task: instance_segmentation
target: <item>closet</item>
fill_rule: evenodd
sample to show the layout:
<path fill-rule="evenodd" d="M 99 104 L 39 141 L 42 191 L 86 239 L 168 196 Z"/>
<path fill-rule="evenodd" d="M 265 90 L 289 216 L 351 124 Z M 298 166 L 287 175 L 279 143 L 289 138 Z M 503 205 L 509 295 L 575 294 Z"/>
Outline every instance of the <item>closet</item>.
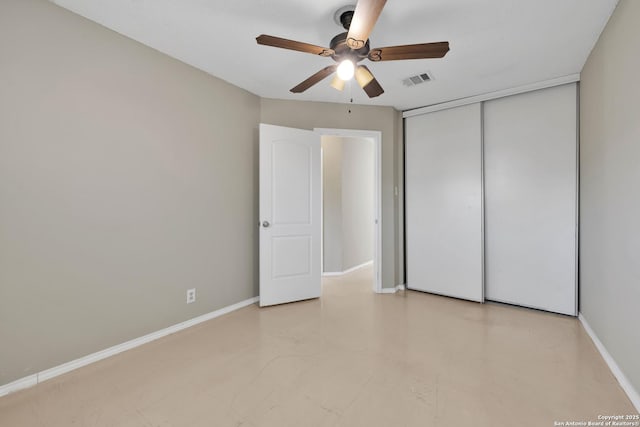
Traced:
<path fill-rule="evenodd" d="M 570 315 L 577 315 L 577 111 L 577 83 L 564 85 L 405 118 L 406 230 L 407 288 L 476 301 L 490 300 Z"/>

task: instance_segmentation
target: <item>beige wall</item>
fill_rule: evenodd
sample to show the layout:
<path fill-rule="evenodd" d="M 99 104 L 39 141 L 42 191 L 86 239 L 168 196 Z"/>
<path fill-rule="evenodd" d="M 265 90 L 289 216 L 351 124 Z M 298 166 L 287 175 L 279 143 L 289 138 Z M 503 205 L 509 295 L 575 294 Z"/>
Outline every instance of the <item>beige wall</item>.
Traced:
<path fill-rule="evenodd" d="M 323 261 L 322 272 L 338 272 L 343 271 L 342 264 L 342 154 L 342 148 L 336 137 L 326 136 L 322 138 L 322 167 L 323 171 L 322 178 L 323 183 L 322 187 L 323 229 Z"/>
<path fill-rule="evenodd" d="M 375 214 L 374 207 L 375 185 L 374 176 L 374 163 L 375 159 L 374 140 L 365 138 L 342 138 L 342 190 L 343 248 L 343 271 L 363 264 L 372 260 L 374 252 L 374 243 L 373 234 Z"/>
<path fill-rule="evenodd" d="M 259 98 L 42 0 L 1 0 L 0 5 L 0 385 L 53 366 L 257 295 L 257 128 L 259 121 Z M 197 287 L 197 303 L 185 304 L 185 290 Z"/>
<path fill-rule="evenodd" d="M 586 64 L 581 75 L 581 229 L 580 260 L 581 288 L 580 309 L 595 332 L 637 390 L 640 391 L 640 332 L 639 325 L 640 301 L 640 200 L 638 196 L 640 184 L 640 86 L 638 82 L 640 34 L 640 2 L 636 0 L 621 0 Z"/>
<path fill-rule="evenodd" d="M 351 106 L 339 104 L 268 99 L 261 98 L 261 123 L 305 129 L 324 128 L 348 129 L 381 131 L 382 135 L 382 260 L 382 279 L 383 287 L 393 287 L 401 283 L 401 266 L 397 264 L 399 214 L 398 198 L 394 194 L 394 189 L 401 174 L 401 163 L 397 157 L 402 143 L 402 122 L 401 113 L 390 107 L 362 106 Z"/>

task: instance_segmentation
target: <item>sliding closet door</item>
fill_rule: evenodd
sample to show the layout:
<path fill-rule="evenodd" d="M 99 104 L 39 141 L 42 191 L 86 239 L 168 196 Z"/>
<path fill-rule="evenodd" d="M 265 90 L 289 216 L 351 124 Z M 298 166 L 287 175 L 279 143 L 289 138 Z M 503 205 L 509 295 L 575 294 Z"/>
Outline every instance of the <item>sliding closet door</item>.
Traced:
<path fill-rule="evenodd" d="M 577 176 L 576 85 L 572 84 L 486 102 L 484 108 L 485 186 L 485 213 L 486 299 L 572 315 L 576 315 L 576 302 Z"/>
<path fill-rule="evenodd" d="M 483 301 L 482 187 L 482 141 L 481 106 L 476 104 L 412 117 L 406 119 L 406 205 L 407 285 L 409 289 L 417 290 L 477 301 Z"/>

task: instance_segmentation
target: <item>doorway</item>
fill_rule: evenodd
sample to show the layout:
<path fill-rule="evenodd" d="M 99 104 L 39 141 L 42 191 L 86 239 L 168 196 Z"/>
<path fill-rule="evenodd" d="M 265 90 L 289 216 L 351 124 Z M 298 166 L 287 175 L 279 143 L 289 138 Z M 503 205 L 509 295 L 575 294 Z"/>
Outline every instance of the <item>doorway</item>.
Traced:
<path fill-rule="evenodd" d="M 321 135 L 322 151 L 322 238 L 321 263 L 323 276 L 340 276 L 371 265 L 373 269 L 371 289 L 377 293 L 382 293 L 381 272 L 381 193 L 381 133 L 376 131 L 368 131 L 337 129 L 314 129 Z"/>

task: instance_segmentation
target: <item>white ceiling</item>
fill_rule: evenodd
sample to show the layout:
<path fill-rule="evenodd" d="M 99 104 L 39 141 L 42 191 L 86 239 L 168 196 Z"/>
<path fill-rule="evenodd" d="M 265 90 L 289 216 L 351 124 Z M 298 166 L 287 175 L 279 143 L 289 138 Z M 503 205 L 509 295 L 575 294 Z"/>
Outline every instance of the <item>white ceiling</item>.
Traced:
<path fill-rule="evenodd" d="M 353 103 L 392 106 L 400 111 L 579 73 L 618 0 L 389 0 L 386 5 L 370 37 L 372 47 L 442 41 L 449 41 L 451 50 L 445 58 L 372 63 L 365 61 L 385 90 L 382 96 L 370 100 L 356 84 L 352 83 Z M 328 78 L 302 94 L 292 94 L 288 90 L 320 69 L 332 63 L 331 59 L 298 52 L 257 45 L 254 38 L 263 33 L 328 47 L 330 39 L 344 30 L 333 21 L 333 14 L 338 8 L 355 1 L 343 0 L 109 0 L 52 0 L 57 4 L 140 42 L 262 97 L 348 103 L 350 96 L 348 87 L 341 93 L 330 87 Z M 432 72 L 435 81 L 407 88 L 401 83 L 404 78 L 426 71 Z"/>

